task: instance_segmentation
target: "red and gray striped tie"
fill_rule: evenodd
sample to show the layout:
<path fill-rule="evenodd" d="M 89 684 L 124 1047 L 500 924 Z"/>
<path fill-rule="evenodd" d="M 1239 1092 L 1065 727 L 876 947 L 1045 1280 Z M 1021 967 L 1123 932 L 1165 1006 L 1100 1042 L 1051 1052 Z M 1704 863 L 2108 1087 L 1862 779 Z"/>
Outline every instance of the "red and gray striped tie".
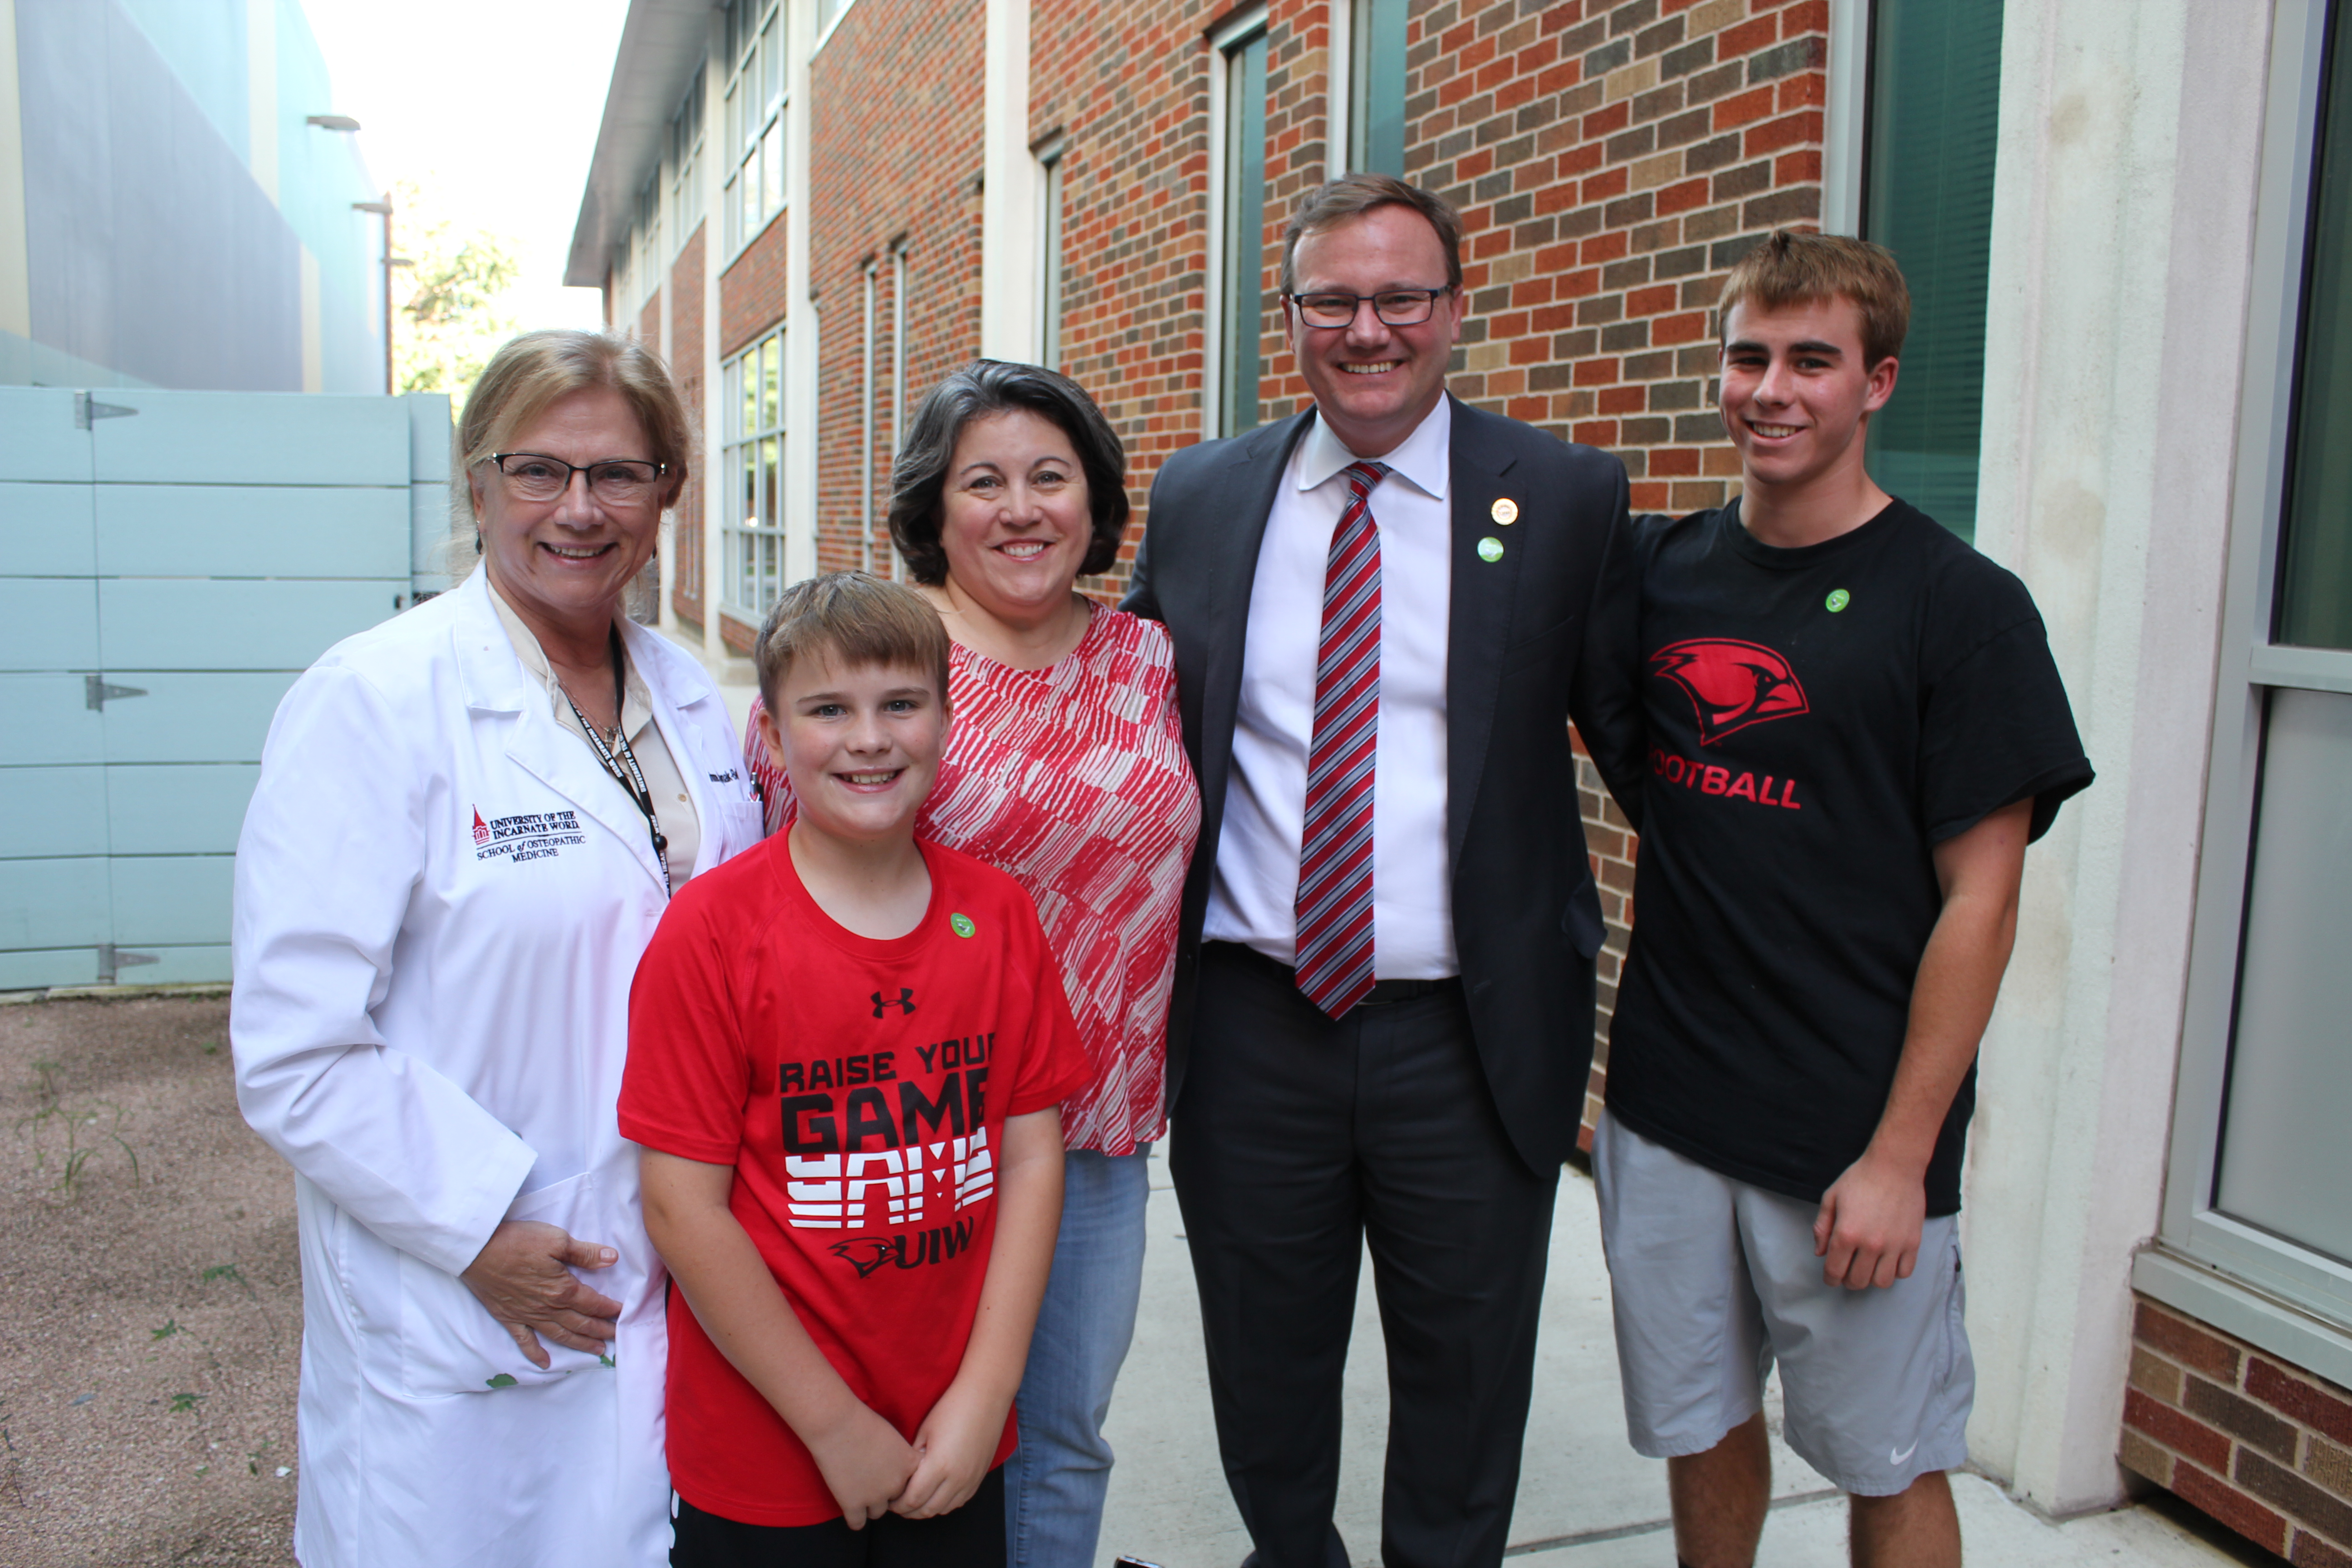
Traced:
<path fill-rule="evenodd" d="M 1295 919 L 1296 982 L 1302 994 L 1334 1019 L 1345 1016 L 1374 985 L 1373 810 L 1379 703 L 1381 596 L 1379 537 L 1370 504 L 1370 491 L 1390 470 L 1385 465 L 1359 461 L 1345 469 L 1351 493 L 1331 542 L 1327 569 Z"/>

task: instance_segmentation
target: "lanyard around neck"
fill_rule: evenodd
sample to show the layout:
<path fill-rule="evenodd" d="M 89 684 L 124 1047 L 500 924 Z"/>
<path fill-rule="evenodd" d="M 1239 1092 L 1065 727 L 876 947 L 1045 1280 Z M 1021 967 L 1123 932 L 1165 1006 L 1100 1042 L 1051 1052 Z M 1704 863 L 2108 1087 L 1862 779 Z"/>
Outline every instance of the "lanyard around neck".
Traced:
<path fill-rule="evenodd" d="M 625 697 L 624 649 L 617 626 L 610 628 L 610 653 L 614 668 L 615 723 L 614 745 L 608 745 L 565 689 L 564 697 L 605 772 L 619 784 L 646 817 L 651 843 L 662 873 L 666 897 L 674 891 L 667 854 L 667 838 L 660 829 L 652 795 L 628 741 L 624 715 Z"/>

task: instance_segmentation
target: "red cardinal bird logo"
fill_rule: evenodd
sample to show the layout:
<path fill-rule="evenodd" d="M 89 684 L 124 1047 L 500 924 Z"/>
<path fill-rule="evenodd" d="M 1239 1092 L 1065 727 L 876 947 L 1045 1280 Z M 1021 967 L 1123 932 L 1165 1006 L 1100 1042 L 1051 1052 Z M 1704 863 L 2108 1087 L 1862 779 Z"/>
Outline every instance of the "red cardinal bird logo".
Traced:
<path fill-rule="evenodd" d="M 1779 653 L 1761 646 L 1738 639 L 1690 639 L 1661 648 L 1651 657 L 1652 671 L 1676 685 L 1693 700 L 1702 745 L 1709 745 L 1748 725 L 1810 711 L 1808 700 L 1791 668 Z"/>

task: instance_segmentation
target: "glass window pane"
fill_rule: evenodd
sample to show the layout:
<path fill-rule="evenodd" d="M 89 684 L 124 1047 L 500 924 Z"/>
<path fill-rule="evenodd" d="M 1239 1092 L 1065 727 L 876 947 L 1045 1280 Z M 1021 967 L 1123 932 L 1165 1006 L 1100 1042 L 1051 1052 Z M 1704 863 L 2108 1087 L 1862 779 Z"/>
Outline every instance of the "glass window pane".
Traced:
<path fill-rule="evenodd" d="M 2343 780 L 2352 775 L 2352 695 L 2279 689 L 2270 698 L 2259 820 L 2252 868 L 2215 1206 L 2302 1245 L 2352 1265 L 2352 1047 L 2347 1045 L 2345 1020 L 2352 1016 L 2352 966 L 2343 962 L 2344 931 L 2352 929 L 2352 813 L 2345 810 Z"/>
<path fill-rule="evenodd" d="M 1228 54 L 1224 220 L 1225 224 L 1223 424 L 1223 436 L 1246 431 L 1258 424 L 1265 278 L 1266 35 L 1261 33 Z"/>
<path fill-rule="evenodd" d="M 781 426 L 780 387 L 782 344 L 780 336 L 768 339 L 761 348 L 761 428 L 772 429 Z"/>
<path fill-rule="evenodd" d="M 768 527 L 777 526 L 779 515 L 779 441 L 771 436 L 761 442 L 761 458 L 763 474 L 763 505 L 761 521 Z"/>
<path fill-rule="evenodd" d="M 782 150 L 783 121 L 781 114 L 770 124 L 763 139 L 761 155 L 764 200 L 759 217 L 763 221 L 781 209 L 782 203 L 783 160 Z"/>
<path fill-rule="evenodd" d="M 761 47 L 761 93 L 759 102 L 763 114 L 774 102 L 782 89 L 783 52 L 781 35 L 782 9 L 771 17 L 762 34 Z"/>
<path fill-rule="evenodd" d="M 2002 7 L 1996 5 L 1954 5 L 1940 0 L 1877 0 L 1872 11 L 1872 69 L 1863 233 L 1891 249 L 1903 268 L 1912 300 L 1911 323 L 1895 397 L 1869 424 L 1866 461 L 1875 481 L 1965 538 L 1972 539 L 1977 500 L 1991 202 L 1998 114 Z"/>
<path fill-rule="evenodd" d="M 1355 0 L 1349 42 L 1351 76 L 1349 144 L 1343 160 L 1349 172 L 1372 172 L 1403 175 L 1406 67 L 1407 0 Z"/>
<path fill-rule="evenodd" d="M 2331 36 L 2325 125 L 2319 137 L 2311 215 L 2310 271 L 2305 284 L 2305 310 L 2277 606 L 2277 642 L 2352 649 L 2352 49 Z M 2347 17 L 2339 17 L 2330 35 L 2340 35 Z"/>

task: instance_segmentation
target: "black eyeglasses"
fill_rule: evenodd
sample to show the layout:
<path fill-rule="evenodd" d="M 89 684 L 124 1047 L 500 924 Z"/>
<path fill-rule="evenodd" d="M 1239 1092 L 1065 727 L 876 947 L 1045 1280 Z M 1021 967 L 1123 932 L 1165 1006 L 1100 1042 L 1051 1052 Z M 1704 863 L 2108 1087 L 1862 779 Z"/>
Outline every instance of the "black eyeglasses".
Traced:
<path fill-rule="evenodd" d="M 1367 296 L 1322 291 L 1286 296 L 1297 308 L 1301 319 L 1309 326 L 1328 330 L 1344 329 L 1353 322 L 1362 302 L 1371 302 L 1377 319 L 1386 326 L 1400 327 L 1421 324 L 1430 320 L 1436 298 L 1452 291 L 1452 285 L 1438 288 L 1387 290 Z"/>
<path fill-rule="evenodd" d="M 648 498 L 667 472 L 667 465 L 645 460 L 606 459 L 578 466 L 547 455 L 524 452 L 493 453 L 488 458 L 504 478 L 509 490 L 520 500 L 535 502 L 553 501 L 569 489 L 572 474 L 586 474 L 589 490 L 599 500 L 614 506 L 637 505 Z"/>

